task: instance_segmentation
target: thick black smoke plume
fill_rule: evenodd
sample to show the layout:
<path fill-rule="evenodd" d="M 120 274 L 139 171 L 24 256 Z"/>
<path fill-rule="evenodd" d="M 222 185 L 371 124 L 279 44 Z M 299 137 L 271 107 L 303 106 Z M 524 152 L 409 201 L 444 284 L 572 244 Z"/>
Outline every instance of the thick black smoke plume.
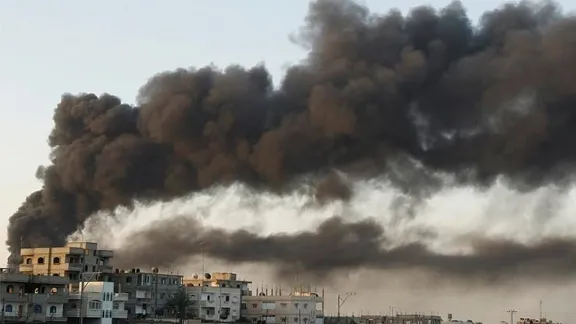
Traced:
<path fill-rule="evenodd" d="M 131 242 L 119 251 L 119 267 L 152 266 L 169 267 L 189 261 L 190 257 L 202 254 L 231 262 L 254 262 L 275 264 L 281 277 L 287 278 L 289 274 L 305 273 L 321 280 L 330 277 L 331 272 L 338 270 L 353 270 L 359 267 L 393 270 L 402 269 L 424 270 L 444 277 L 490 281 L 507 280 L 513 278 L 563 279 L 574 276 L 576 265 L 576 241 L 558 238 L 538 241 L 531 245 L 520 244 L 516 242 L 473 237 L 468 240 L 472 247 L 471 253 L 457 255 L 441 254 L 430 250 L 422 244 L 413 242 L 397 245 L 391 244 L 381 226 L 372 220 L 367 220 L 349 223 L 338 216 L 325 221 L 314 231 L 291 234 L 278 234 L 271 236 L 262 236 L 242 230 L 227 232 L 221 229 L 207 228 L 189 217 L 176 217 L 169 222 L 157 221 L 147 228 L 132 234 L 126 241 Z M 435 233 L 421 233 L 427 236 Z"/>
<path fill-rule="evenodd" d="M 140 91 L 138 108 L 125 105 L 113 95 L 64 95 L 54 112 L 55 126 L 49 139 L 52 164 L 38 172 L 44 183 L 42 190 L 32 193 L 10 219 L 7 244 L 14 257 L 21 245 L 62 244 L 93 212 L 131 205 L 134 200 L 165 200 L 216 184 L 240 180 L 264 189 L 278 189 L 298 175 L 368 160 L 381 167 L 397 152 L 411 155 L 429 168 L 466 175 L 465 180 L 484 185 L 498 175 L 506 175 L 532 187 L 557 178 L 558 170 L 564 170 L 576 157 L 573 141 L 576 133 L 576 18 L 564 16 L 553 3 L 522 3 L 505 5 L 483 15 L 479 26 L 474 28 L 459 1 L 441 10 L 421 6 L 405 16 L 394 10 L 384 15 L 372 15 L 366 8 L 347 0 L 319 0 L 312 3 L 300 40 L 311 49 L 307 61 L 290 69 L 278 90 L 273 89 L 268 71 L 262 66 L 247 69 L 233 65 L 222 71 L 212 67 L 167 72 L 154 76 Z M 405 262 L 397 254 L 373 250 L 380 231 L 374 224 L 341 224 L 336 222 L 325 226 L 338 229 L 326 238 L 332 240 L 359 228 L 371 233 L 354 245 L 358 263 L 412 265 L 421 258 L 427 267 L 452 259 L 428 253 L 423 247 L 414 246 L 404 249 Z M 283 249 L 278 244 L 261 245 L 268 240 L 281 242 L 290 238 L 252 238 L 239 232 L 231 236 L 261 247 L 256 254 L 270 256 L 264 248 Z M 286 252 L 286 259 L 299 261 L 304 268 L 322 267 L 303 254 L 310 248 Z M 552 252 L 558 245 L 522 249 L 524 255 Z M 363 256 L 362 249 L 393 260 L 367 260 Z M 305 235 L 311 245 L 325 237 L 321 233 Z M 238 260 L 237 254 L 230 254 L 224 243 L 218 255 Z M 347 261 L 332 260 L 333 267 L 344 266 Z M 516 260 L 486 257 L 496 263 Z M 574 270 L 572 261 L 563 264 Z M 240 254 L 250 261 L 256 257 Z M 485 254 L 478 249 L 478 259 Z"/>

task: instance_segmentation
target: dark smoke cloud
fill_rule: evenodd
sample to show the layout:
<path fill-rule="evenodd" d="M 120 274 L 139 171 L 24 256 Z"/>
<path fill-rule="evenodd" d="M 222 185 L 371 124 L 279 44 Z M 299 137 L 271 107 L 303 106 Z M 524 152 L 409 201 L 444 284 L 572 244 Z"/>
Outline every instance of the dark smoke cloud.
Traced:
<path fill-rule="evenodd" d="M 426 170 L 441 170 L 477 184 L 484 185 L 501 174 L 530 189 L 545 181 L 558 180 L 576 156 L 572 140 L 576 135 L 576 18 L 564 16 L 553 3 L 530 3 L 508 4 L 484 14 L 478 27 L 473 27 L 459 1 L 439 10 L 428 7 L 415 8 L 406 17 L 394 10 L 384 15 L 371 14 L 367 8 L 347 0 L 319 0 L 312 3 L 299 39 L 311 51 L 305 63 L 290 68 L 278 90 L 273 88 L 268 71 L 260 65 L 249 69 L 233 65 L 221 71 L 213 67 L 165 72 L 155 76 L 140 89 L 137 108 L 125 105 L 116 97 L 105 94 L 64 95 L 54 112 L 54 128 L 49 138 L 52 164 L 37 171 L 44 184 L 41 190 L 31 194 L 9 221 L 7 244 L 15 264 L 20 245 L 61 244 L 95 212 L 122 206 L 131 207 L 134 200 L 166 200 L 217 184 L 242 181 L 264 190 L 279 190 L 298 175 L 320 172 L 367 160 L 389 173 L 386 161 L 400 153 L 420 161 Z M 388 256 L 396 266 L 415 265 L 418 260 L 431 268 L 433 256 L 417 245 L 403 248 L 413 259 L 403 264 L 393 253 Z M 425 196 L 420 181 L 399 181 L 399 186 L 410 195 Z M 378 228 L 354 245 L 356 253 L 373 248 Z M 529 248 L 514 247 L 525 254 L 553 253 L 555 244 Z M 494 267 L 508 265 L 516 258 L 500 259 L 488 255 Z M 346 225 L 334 238 L 368 225 Z M 309 243 L 322 238 L 321 231 L 316 238 L 308 233 Z M 474 262 L 463 258 L 463 266 Z M 260 245 L 259 239 L 245 240 Z M 487 254 L 479 249 L 478 259 Z M 358 262 L 375 262 L 358 257 Z M 438 257 L 450 263 L 452 257 Z"/>
<path fill-rule="evenodd" d="M 130 235 L 125 246 L 117 252 L 120 266 L 131 267 L 172 266 L 186 263 L 192 257 L 203 253 L 207 256 L 235 263 L 244 262 L 272 263 L 276 265 L 279 276 L 306 273 L 319 279 L 328 278 L 335 271 L 353 270 L 362 267 L 391 270 L 402 269 L 422 270 L 441 277 L 495 281 L 513 278 L 518 279 L 534 278 L 552 280 L 575 276 L 576 258 L 576 242 L 562 239 L 552 239 L 535 242 L 532 246 L 504 240 L 467 238 L 473 249 L 469 254 L 451 255 L 433 252 L 421 243 L 411 242 L 395 247 L 386 237 L 385 230 L 372 220 L 349 223 L 338 217 L 325 221 L 314 231 L 291 234 L 280 234 L 262 236 L 242 230 L 227 232 L 221 229 L 207 228 L 192 218 L 181 217 L 172 218 L 169 222 L 157 221 L 147 228 Z M 421 233 L 416 236 L 429 235 L 434 233 Z"/>

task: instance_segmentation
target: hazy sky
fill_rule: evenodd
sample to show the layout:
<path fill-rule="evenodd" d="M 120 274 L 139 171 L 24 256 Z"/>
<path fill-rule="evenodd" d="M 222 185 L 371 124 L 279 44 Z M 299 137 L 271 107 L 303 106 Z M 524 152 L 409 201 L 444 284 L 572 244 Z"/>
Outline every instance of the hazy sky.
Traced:
<path fill-rule="evenodd" d="M 89 2 L 58 0 L 0 1 L 0 162 L 0 211 L 3 215 L 0 227 L 5 228 L 8 219 L 27 195 L 41 186 L 34 176 L 37 165 L 47 163 L 49 152 L 46 140 L 52 126 L 53 110 L 63 92 L 111 93 L 118 96 L 128 103 L 132 103 L 140 86 L 155 73 L 180 67 L 201 66 L 213 63 L 221 67 L 237 63 L 248 67 L 264 61 L 278 83 L 286 65 L 296 62 L 306 54 L 287 37 L 302 25 L 309 1 L 305 0 L 247 0 L 243 1 L 223 0 L 175 0 L 153 1 L 124 0 Z M 501 1 L 489 0 L 463 1 L 471 17 L 476 18 L 484 11 L 496 7 Z M 450 1 L 437 0 L 424 2 L 407 0 L 400 7 L 403 11 L 420 4 L 429 4 L 439 8 Z M 392 2 L 377 0 L 365 1 L 375 11 L 386 11 L 391 8 Z M 568 10 L 576 8 L 576 3 L 566 0 L 561 4 Z M 7 253 L 1 250 L 0 260 L 5 260 Z M 0 238 L 3 242 L 6 234 L 2 230 Z"/>

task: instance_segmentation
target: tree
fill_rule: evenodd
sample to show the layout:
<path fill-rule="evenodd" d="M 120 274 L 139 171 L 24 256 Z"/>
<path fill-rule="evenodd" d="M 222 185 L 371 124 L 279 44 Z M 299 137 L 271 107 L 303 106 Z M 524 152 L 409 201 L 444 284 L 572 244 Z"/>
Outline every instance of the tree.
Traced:
<path fill-rule="evenodd" d="M 193 303 L 189 298 L 184 289 L 180 289 L 179 291 L 175 293 L 173 297 L 166 302 L 166 307 L 173 309 L 178 316 L 180 320 L 180 324 L 183 324 L 186 315 L 186 311 L 188 307 Z"/>

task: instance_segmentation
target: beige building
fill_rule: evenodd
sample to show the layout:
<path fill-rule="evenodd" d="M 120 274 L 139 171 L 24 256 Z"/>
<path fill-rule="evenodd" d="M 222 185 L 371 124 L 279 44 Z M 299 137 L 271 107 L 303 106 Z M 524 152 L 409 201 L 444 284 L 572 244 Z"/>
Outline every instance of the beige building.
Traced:
<path fill-rule="evenodd" d="M 99 250 L 96 243 L 88 242 L 70 242 L 66 246 L 62 247 L 25 248 L 21 249 L 21 262 L 19 269 L 21 273 L 32 275 L 38 275 L 59 276 L 68 278 L 74 282 L 79 281 L 82 273 L 93 272 L 106 272 L 110 273 L 114 270 L 111 265 L 111 260 L 114 255 L 113 251 L 107 250 Z"/>
<path fill-rule="evenodd" d="M 126 293 L 128 297 L 125 305 L 129 318 L 139 318 L 153 316 L 163 317 L 168 315 L 164 307 L 167 301 L 171 299 L 177 291 L 183 288 L 181 275 L 161 273 L 155 267 L 149 272 L 143 272 L 139 269 L 134 269 L 126 270 L 116 269 L 110 278 L 114 283 L 114 291 L 120 293 Z"/>
<path fill-rule="evenodd" d="M 4 315 L 6 322 L 65 322 L 67 319 L 64 313 L 64 306 L 68 301 L 69 296 L 65 288 L 69 282 L 68 278 L 64 277 L 30 275 L 17 273 L 9 269 L 0 268 L 0 296 L 2 305 L 5 311 Z"/>
<path fill-rule="evenodd" d="M 242 296 L 241 315 L 254 323 L 263 322 L 271 324 L 275 323 L 290 324 L 323 324 L 324 321 L 323 298 L 316 293 L 309 290 L 297 289 L 293 289 L 288 295 L 283 295 L 281 291 L 273 289 L 269 294 L 267 290 L 252 296 Z"/>
<path fill-rule="evenodd" d="M 206 321 L 227 322 L 235 322 L 240 319 L 240 309 L 242 296 L 251 294 L 248 286 L 251 282 L 238 279 L 236 274 L 232 273 L 223 273 L 217 272 L 211 274 L 207 273 L 202 277 L 195 275 L 193 277 L 183 279 L 187 294 L 192 302 L 190 313 L 197 317 L 199 313 L 201 319 Z"/>

